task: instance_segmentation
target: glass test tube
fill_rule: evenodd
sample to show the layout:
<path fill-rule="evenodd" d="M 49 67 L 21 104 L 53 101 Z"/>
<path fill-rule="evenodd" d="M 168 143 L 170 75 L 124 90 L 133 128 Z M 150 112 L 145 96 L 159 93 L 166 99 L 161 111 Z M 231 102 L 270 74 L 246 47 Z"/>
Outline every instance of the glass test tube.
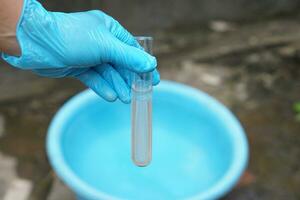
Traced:
<path fill-rule="evenodd" d="M 133 79 L 131 93 L 132 91 L 132 154 L 132 160 L 136 165 L 141 167 L 146 166 L 151 162 L 152 156 L 152 72 L 145 73 L 135 74 Z M 150 37 L 136 37 L 137 40 L 144 49 L 148 53 L 152 54 L 152 47 L 153 39 Z"/>

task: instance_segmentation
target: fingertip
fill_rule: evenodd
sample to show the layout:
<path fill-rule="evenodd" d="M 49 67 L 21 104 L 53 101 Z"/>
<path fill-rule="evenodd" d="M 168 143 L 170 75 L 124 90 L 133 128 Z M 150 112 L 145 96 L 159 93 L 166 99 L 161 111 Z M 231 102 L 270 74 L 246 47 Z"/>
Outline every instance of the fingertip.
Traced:
<path fill-rule="evenodd" d="M 145 57 L 145 58 L 140 64 L 140 66 L 136 72 L 141 73 L 149 72 L 153 71 L 156 67 L 157 65 L 157 61 L 155 57 L 150 55 L 151 54 L 147 54 Z"/>
<path fill-rule="evenodd" d="M 118 96 L 117 95 L 116 93 L 104 79 L 98 74 L 94 71 L 92 70 L 90 70 L 88 71 L 76 76 L 74 76 L 86 85 L 86 86 L 90 88 L 98 95 L 104 99 L 110 102 L 112 102 L 116 100 Z"/>
<path fill-rule="evenodd" d="M 153 86 L 157 86 L 160 82 L 160 79 L 157 79 L 153 81 Z"/>
<path fill-rule="evenodd" d="M 117 100 L 118 97 L 115 91 L 112 89 L 108 87 L 106 88 L 99 89 L 96 87 L 91 87 L 92 90 L 98 95 L 104 99 L 109 102 L 113 102 Z"/>
<path fill-rule="evenodd" d="M 148 72 L 153 71 L 157 65 L 157 61 L 155 57 L 140 49 L 126 44 L 118 40 L 115 40 L 115 44 L 116 48 L 113 48 L 111 53 L 110 53 L 106 55 L 110 55 L 103 61 L 110 63 L 114 66 L 122 66 L 126 68 L 131 71 L 139 73 Z"/>
<path fill-rule="evenodd" d="M 131 97 L 129 96 L 126 98 L 119 98 L 121 102 L 125 103 L 126 104 L 132 103 L 131 102 Z"/>
<path fill-rule="evenodd" d="M 102 77 L 99 77 L 98 83 L 94 83 L 94 86 L 91 87 L 97 94 L 106 100 L 110 102 L 115 102 L 118 97 L 117 93 L 114 90 Z"/>
<path fill-rule="evenodd" d="M 124 80 L 124 84 L 120 84 L 123 86 L 117 87 L 119 86 L 115 86 L 115 90 L 117 91 L 118 97 L 123 103 L 131 102 L 130 101 L 130 89 L 128 88 L 126 83 L 125 82 Z M 116 82 L 115 85 L 117 84 Z"/>
<path fill-rule="evenodd" d="M 147 65 L 146 63 L 145 69 L 146 71 L 144 72 L 148 72 L 151 71 L 155 69 L 156 66 L 157 68 L 157 61 L 155 57 L 150 55 L 149 54 Z"/>
<path fill-rule="evenodd" d="M 130 102 L 130 90 L 127 85 L 125 81 L 121 76 L 118 71 L 115 70 L 111 65 L 107 64 L 103 64 L 100 66 L 98 66 L 94 68 L 95 70 L 96 71 L 107 81 L 114 90 L 114 91 L 119 99 L 123 102 L 126 103 L 126 102 Z"/>
<path fill-rule="evenodd" d="M 155 69 L 153 72 L 152 76 L 153 82 L 152 82 L 154 86 L 158 85 L 160 82 L 160 76 L 159 72 Z"/>
<path fill-rule="evenodd" d="M 107 92 L 105 95 L 105 97 L 103 97 L 104 99 L 110 102 L 113 102 L 117 100 L 117 94 L 114 92 Z"/>

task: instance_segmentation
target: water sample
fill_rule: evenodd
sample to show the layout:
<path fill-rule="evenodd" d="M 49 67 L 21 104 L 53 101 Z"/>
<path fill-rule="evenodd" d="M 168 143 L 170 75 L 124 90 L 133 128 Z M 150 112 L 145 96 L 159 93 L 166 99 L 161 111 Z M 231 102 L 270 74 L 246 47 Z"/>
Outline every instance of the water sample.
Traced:
<path fill-rule="evenodd" d="M 152 72 L 145 73 L 135 74 L 132 84 L 132 90 L 131 88 L 132 98 L 132 158 L 133 162 L 138 166 L 142 167 L 147 165 L 151 162 L 152 156 Z M 137 40 L 144 49 L 146 51 L 151 54 L 152 52 L 152 43 L 153 41 L 151 37 L 136 37 Z"/>

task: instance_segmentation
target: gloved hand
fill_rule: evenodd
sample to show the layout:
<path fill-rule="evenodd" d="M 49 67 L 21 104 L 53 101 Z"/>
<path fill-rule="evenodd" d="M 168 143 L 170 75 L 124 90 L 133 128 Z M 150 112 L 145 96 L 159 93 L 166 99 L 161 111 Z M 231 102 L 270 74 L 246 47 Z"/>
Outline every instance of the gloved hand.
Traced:
<path fill-rule="evenodd" d="M 3 59 L 14 66 L 23 69 L 31 70 L 39 75 L 56 78 L 68 76 L 77 78 L 106 100 L 113 101 L 117 98 L 124 102 L 130 102 L 130 90 L 131 80 L 134 73 L 148 72 L 153 70 L 153 84 L 156 85 L 159 81 L 159 75 L 155 68 L 157 64 L 155 58 L 144 51 L 139 45 L 132 35 L 115 20 L 111 17 L 100 11 L 94 10 L 92 11 L 73 13 L 49 12 L 44 9 L 40 3 L 35 0 L 24 0 L 23 11 L 17 27 L 17 37 L 22 53 L 20 57 L 11 56 L 6 54 L 2 55 Z"/>

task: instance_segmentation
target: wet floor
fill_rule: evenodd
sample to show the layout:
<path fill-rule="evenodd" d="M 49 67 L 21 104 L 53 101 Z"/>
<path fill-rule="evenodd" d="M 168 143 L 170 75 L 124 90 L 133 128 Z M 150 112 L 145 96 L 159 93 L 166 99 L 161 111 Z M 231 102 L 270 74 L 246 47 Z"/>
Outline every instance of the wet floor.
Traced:
<path fill-rule="evenodd" d="M 209 29 L 188 31 L 184 29 L 177 31 L 156 33 L 157 42 L 155 51 L 158 56 L 162 78 L 174 80 L 191 85 L 207 92 L 217 98 L 231 109 L 241 121 L 247 133 L 250 145 L 250 159 L 249 166 L 245 175 L 238 186 L 223 199 L 300 199 L 300 122 L 296 120 L 296 114 L 293 110 L 293 104 L 300 100 L 300 56 L 297 44 L 300 40 L 294 33 L 300 29 L 300 24 L 295 20 L 287 19 L 262 22 L 258 24 L 240 25 L 233 25 L 225 33 Z M 0 152 L 18 159 L 17 171 L 19 176 L 33 181 L 35 187 L 31 195 L 32 199 L 46 199 L 52 186 L 53 175 L 45 154 L 45 140 L 47 128 L 52 117 L 60 106 L 73 95 L 84 88 L 81 84 L 73 80 L 59 80 L 40 78 L 25 72 L 0 66 Z M 248 44 L 242 41 L 253 41 Z"/>

